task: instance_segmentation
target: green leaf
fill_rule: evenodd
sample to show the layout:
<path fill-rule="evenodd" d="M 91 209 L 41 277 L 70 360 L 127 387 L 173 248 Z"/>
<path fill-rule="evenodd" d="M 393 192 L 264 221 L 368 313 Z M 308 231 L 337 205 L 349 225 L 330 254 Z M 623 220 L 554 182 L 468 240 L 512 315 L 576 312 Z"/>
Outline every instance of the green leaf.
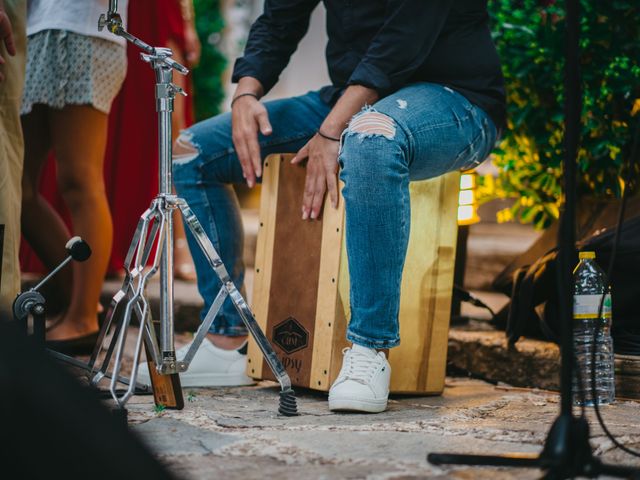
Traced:
<path fill-rule="evenodd" d="M 538 0 L 497 0 L 489 3 L 496 45 L 502 60 L 508 100 L 507 105 L 509 124 L 499 148 L 494 151 L 493 162 L 499 171 L 492 196 L 498 198 L 530 198 L 535 203 L 524 207 L 517 201 L 510 211 L 515 220 L 533 224 L 538 228 L 545 228 L 557 217 L 562 194 L 562 176 L 564 116 L 564 1 L 542 7 Z M 632 134 L 640 116 L 630 117 L 633 105 L 640 93 L 640 1 L 597 2 L 597 7 L 590 0 L 581 0 L 582 7 L 581 28 L 581 62 L 583 102 L 581 146 L 578 161 L 578 194 L 607 197 L 620 195 L 620 168 L 631 149 Z"/>

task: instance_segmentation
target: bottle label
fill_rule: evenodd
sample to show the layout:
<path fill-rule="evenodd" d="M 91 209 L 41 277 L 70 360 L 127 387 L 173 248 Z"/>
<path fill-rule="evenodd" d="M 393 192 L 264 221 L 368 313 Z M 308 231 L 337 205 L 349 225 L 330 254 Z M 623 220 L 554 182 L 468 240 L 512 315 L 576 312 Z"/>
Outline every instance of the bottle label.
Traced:
<path fill-rule="evenodd" d="M 596 295 L 574 295 L 573 318 L 577 320 L 588 319 L 597 319 L 602 295 Z M 604 299 L 602 310 L 602 317 L 609 320 L 612 316 L 612 304 L 611 295 L 607 294 Z"/>

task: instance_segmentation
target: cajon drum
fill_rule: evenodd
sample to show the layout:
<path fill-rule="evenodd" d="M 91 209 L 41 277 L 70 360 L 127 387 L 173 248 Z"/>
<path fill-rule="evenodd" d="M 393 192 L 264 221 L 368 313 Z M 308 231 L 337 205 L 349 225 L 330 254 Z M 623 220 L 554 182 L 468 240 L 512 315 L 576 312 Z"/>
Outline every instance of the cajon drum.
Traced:
<path fill-rule="evenodd" d="M 340 371 L 342 360 L 342 349 L 348 345 L 345 336 L 349 316 L 349 279 L 344 230 L 344 202 L 341 197 L 339 209 L 333 209 L 327 198 L 320 221 L 302 221 L 301 204 L 305 175 L 305 168 L 290 164 L 291 155 L 272 155 L 265 160 L 263 174 L 253 293 L 253 310 L 259 324 L 271 342 L 291 378 L 293 385 L 327 392 Z M 438 394 L 442 392 L 444 384 L 457 233 L 457 211 L 460 173 L 455 172 L 432 180 L 411 183 L 411 230 L 408 251 L 403 274 L 400 313 L 401 345 L 390 350 L 389 360 L 392 368 L 391 392 Z M 274 379 L 256 344 L 250 341 L 248 353 L 248 375 L 256 379 Z"/>

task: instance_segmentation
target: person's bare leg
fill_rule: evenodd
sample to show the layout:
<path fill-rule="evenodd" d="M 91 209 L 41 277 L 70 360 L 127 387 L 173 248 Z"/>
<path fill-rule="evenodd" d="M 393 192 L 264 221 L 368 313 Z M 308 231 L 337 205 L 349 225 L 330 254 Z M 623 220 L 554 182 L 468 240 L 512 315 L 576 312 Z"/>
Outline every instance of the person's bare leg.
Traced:
<path fill-rule="evenodd" d="M 92 250 L 92 255 L 87 261 L 74 264 L 74 276 L 72 300 L 69 308 L 60 324 L 48 333 L 48 340 L 57 340 L 74 338 L 98 331 L 96 305 L 98 304 L 112 244 L 113 228 L 105 191 L 103 175 L 103 165 L 107 134 L 107 115 L 89 106 L 67 106 L 61 110 L 51 110 L 50 130 L 58 164 L 58 187 L 71 213 L 74 234 L 79 235 L 89 244 Z"/>
<path fill-rule="evenodd" d="M 187 243 L 184 227 L 180 213 L 177 209 L 174 214 L 174 278 L 194 282 L 196 279 L 196 273 L 192 258 Z M 192 97 L 185 97 L 177 95 L 174 102 L 174 111 L 172 117 L 172 146 L 181 132 L 187 126 L 185 121 L 186 113 L 186 102 L 190 102 Z M 167 45 L 174 53 L 173 58 L 178 62 L 184 65 L 186 61 L 178 45 L 174 42 L 170 40 Z M 188 78 L 179 74 L 174 74 L 174 83 L 186 90 Z"/>
<path fill-rule="evenodd" d="M 52 146 L 48 118 L 48 107 L 41 105 L 36 105 L 31 112 L 21 118 L 25 144 L 25 153 L 22 186 L 22 202 L 21 227 L 23 236 L 48 270 L 52 270 L 56 266 L 67 256 L 65 245 L 70 236 L 67 228 L 60 216 L 43 197 L 39 192 L 39 187 L 41 172 Z M 62 308 L 70 303 L 72 279 L 72 268 L 68 267 L 59 272 L 51 281 L 52 287 L 50 291 L 55 294 L 53 298 L 46 299 Z"/>

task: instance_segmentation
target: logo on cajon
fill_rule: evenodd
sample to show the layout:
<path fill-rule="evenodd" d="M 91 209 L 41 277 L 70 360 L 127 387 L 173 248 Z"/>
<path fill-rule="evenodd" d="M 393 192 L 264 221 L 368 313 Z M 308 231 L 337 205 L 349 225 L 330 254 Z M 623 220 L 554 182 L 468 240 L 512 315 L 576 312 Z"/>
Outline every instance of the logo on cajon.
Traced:
<path fill-rule="evenodd" d="M 272 337 L 275 344 L 279 346 L 282 350 L 288 354 L 290 354 L 305 348 L 308 346 L 308 341 L 309 335 L 306 329 L 293 317 L 288 317 L 288 318 L 274 327 Z"/>

